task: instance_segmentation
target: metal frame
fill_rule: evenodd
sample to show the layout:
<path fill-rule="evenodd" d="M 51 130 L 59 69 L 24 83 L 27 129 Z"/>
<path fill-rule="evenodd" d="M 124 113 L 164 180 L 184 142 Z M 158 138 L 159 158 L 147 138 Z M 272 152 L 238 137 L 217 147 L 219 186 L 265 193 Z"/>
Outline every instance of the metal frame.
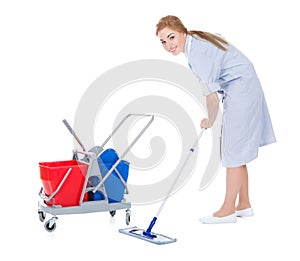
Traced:
<path fill-rule="evenodd" d="M 127 114 L 103 143 L 101 146 L 97 146 L 86 152 L 85 148 L 71 127 L 66 120 L 62 120 L 81 147 L 83 151 L 73 150 L 74 158 L 78 159 L 78 154 L 84 155 L 82 162 L 89 164 L 82 189 L 78 206 L 63 207 L 58 205 L 48 206 L 46 202 L 50 201 L 59 191 L 73 169 L 69 168 L 62 180 L 56 189 L 51 195 L 47 196 L 44 194 L 43 187 L 40 190 L 39 195 L 43 202 L 38 202 L 38 212 L 41 222 L 45 221 L 46 213 L 53 215 L 53 217 L 45 223 L 45 229 L 51 233 L 56 227 L 57 215 L 73 214 L 77 214 L 109 211 L 112 216 L 115 214 L 116 210 L 122 209 L 126 209 L 126 224 L 128 225 L 130 221 L 130 211 L 131 203 L 126 201 L 125 199 L 119 202 L 109 203 L 104 183 L 114 170 L 117 174 L 124 187 L 126 193 L 128 193 L 128 188 L 123 178 L 116 168 L 139 139 L 154 120 L 154 116 L 149 114 Z M 149 121 L 121 155 L 115 164 L 107 172 L 103 178 L 101 174 L 97 160 L 104 147 L 116 132 L 128 118 L 133 117 L 150 117 Z M 90 191 L 101 191 L 106 198 L 102 200 L 84 202 L 84 194 Z M 88 181 L 91 176 L 98 176 L 100 181 L 96 187 L 87 187 Z"/>

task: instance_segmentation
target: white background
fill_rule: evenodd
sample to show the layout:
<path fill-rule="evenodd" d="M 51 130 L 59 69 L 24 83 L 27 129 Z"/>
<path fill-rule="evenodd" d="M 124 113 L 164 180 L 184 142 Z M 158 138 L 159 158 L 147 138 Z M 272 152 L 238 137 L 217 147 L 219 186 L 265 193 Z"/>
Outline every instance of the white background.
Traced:
<path fill-rule="evenodd" d="M 282 260 L 299 260 L 299 254 L 297 238 L 299 234 L 299 169 L 298 162 L 299 149 L 298 82 L 299 40 L 298 32 L 299 18 L 297 1 L 257 1 L 220 0 L 202 1 L 142 1 L 134 0 L 120 1 L 12 1 L 0 2 L 0 25 L 1 147 L 1 233 L 1 259 L 60 260 L 106 259 L 157 260 L 176 258 L 188 258 L 192 260 L 258 260 L 276 258 Z M 239 219 L 237 224 L 219 225 L 203 225 L 197 219 L 218 210 L 224 197 L 225 175 L 223 168 L 211 185 L 204 192 L 198 189 L 202 173 L 197 169 L 185 187 L 169 199 L 153 231 L 177 238 L 177 243 L 164 246 L 158 246 L 117 233 L 118 229 L 126 226 L 124 220 L 125 212 L 119 210 L 112 220 L 107 212 L 82 215 L 60 216 L 54 233 L 47 233 L 38 219 L 37 211 L 38 193 L 40 185 L 38 162 L 45 161 L 67 160 L 71 157 L 72 139 L 60 121 L 65 118 L 72 123 L 81 96 L 92 82 L 107 70 L 124 63 L 141 59 L 163 59 L 185 64 L 184 56 L 173 57 L 164 51 L 155 35 L 155 25 L 159 19 L 168 14 L 178 15 L 187 28 L 220 33 L 241 50 L 252 60 L 263 85 L 278 143 L 262 148 L 258 159 L 249 165 L 250 191 L 255 217 L 247 219 Z M 160 204 L 143 206 L 132 206 L 132 224 L 146 229 Z"/>

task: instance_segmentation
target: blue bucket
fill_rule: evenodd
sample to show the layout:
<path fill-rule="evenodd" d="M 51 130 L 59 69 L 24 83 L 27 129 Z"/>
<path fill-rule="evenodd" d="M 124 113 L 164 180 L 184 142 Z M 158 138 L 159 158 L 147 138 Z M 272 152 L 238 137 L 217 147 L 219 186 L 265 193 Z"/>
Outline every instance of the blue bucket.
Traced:
<path fill-rule="evenodd" d="M 125 188 L 123 184 L 119 178 L 115 170 L 110 174 L 110 175 L 106 181 L 104 183 L 105 188 L 107 195 L 109 203 L 118 202 L 119 202 L 124 198 L 124 194 Z M 112 167 L 119 158 L 115 150 L 111 149 L 106 149 L 97 159 L 101 174 L 103 178 L 106 174 Z M 123 160 L 122 159 L 116 168 L 122 177 L 125 182 L 127 182 L 129 169 L 129 162 Z"/>
<path fill-rule="evenodd" d="M 88 194 L 88 199 L 89 201 L 93 201 L 104 200 L 105 198 L 104 194 L 100 191 L 96 191 L 95 193 L 91 191 L 89 191 Z M 100 182 L 100 178 L 97 176 L 91 176 L 88 181 L 90 186 L 92 187 L 96 187 Z"/>

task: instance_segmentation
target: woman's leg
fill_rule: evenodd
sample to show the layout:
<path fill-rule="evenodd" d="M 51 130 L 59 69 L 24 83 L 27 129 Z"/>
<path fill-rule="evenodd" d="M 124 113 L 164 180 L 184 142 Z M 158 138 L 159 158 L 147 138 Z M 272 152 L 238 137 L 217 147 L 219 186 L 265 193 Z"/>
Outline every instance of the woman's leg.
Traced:
<path fill-rule="evenodd" d="M 222 206 L 219 211 L 215 212 L 213 215 L 216 217 L 222 217 L 230 215 L 234 213 L 235 213 L 236 208 L 235 206 L 237 197 L 243 186 L 242 185 L 245 180 L 243 177 L 245 173 L 244 168 L 246 167 L 244 166 L 239 166 L 241 167 L 227 168 L 226 173 L 226 192 L 224 202 Z M 243 194 L 245 190 L 245 188 L 243 188 Z"/>
<path fill-rule="evenodd" d="M 245 164 L 243 167 L 242 182 L 242 183 L 238 196 L 238 203 L 236 207 L 236 210 L 242 210 L 244 209 L 251 208 L 251 206 L 249 198 L 248 183 L 248 174 L 247 167 Z"/>

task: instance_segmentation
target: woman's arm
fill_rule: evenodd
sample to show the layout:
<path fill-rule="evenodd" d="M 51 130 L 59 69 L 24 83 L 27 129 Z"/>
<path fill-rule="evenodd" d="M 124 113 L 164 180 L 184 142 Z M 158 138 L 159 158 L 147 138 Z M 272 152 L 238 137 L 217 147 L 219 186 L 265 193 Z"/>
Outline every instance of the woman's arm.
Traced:
<path fill-rule="evenodd" d="M 212 127 L 216 118 L 219 108 L 219 100 L 218 96 L 216 92 L 214 92 L 207 96 L 206 97 L 206 102 L 208 113 L 208 118 L 202 119 L 201 124 L 200 123 L 201 128 L 205 128 L 206 129 Z"/>

